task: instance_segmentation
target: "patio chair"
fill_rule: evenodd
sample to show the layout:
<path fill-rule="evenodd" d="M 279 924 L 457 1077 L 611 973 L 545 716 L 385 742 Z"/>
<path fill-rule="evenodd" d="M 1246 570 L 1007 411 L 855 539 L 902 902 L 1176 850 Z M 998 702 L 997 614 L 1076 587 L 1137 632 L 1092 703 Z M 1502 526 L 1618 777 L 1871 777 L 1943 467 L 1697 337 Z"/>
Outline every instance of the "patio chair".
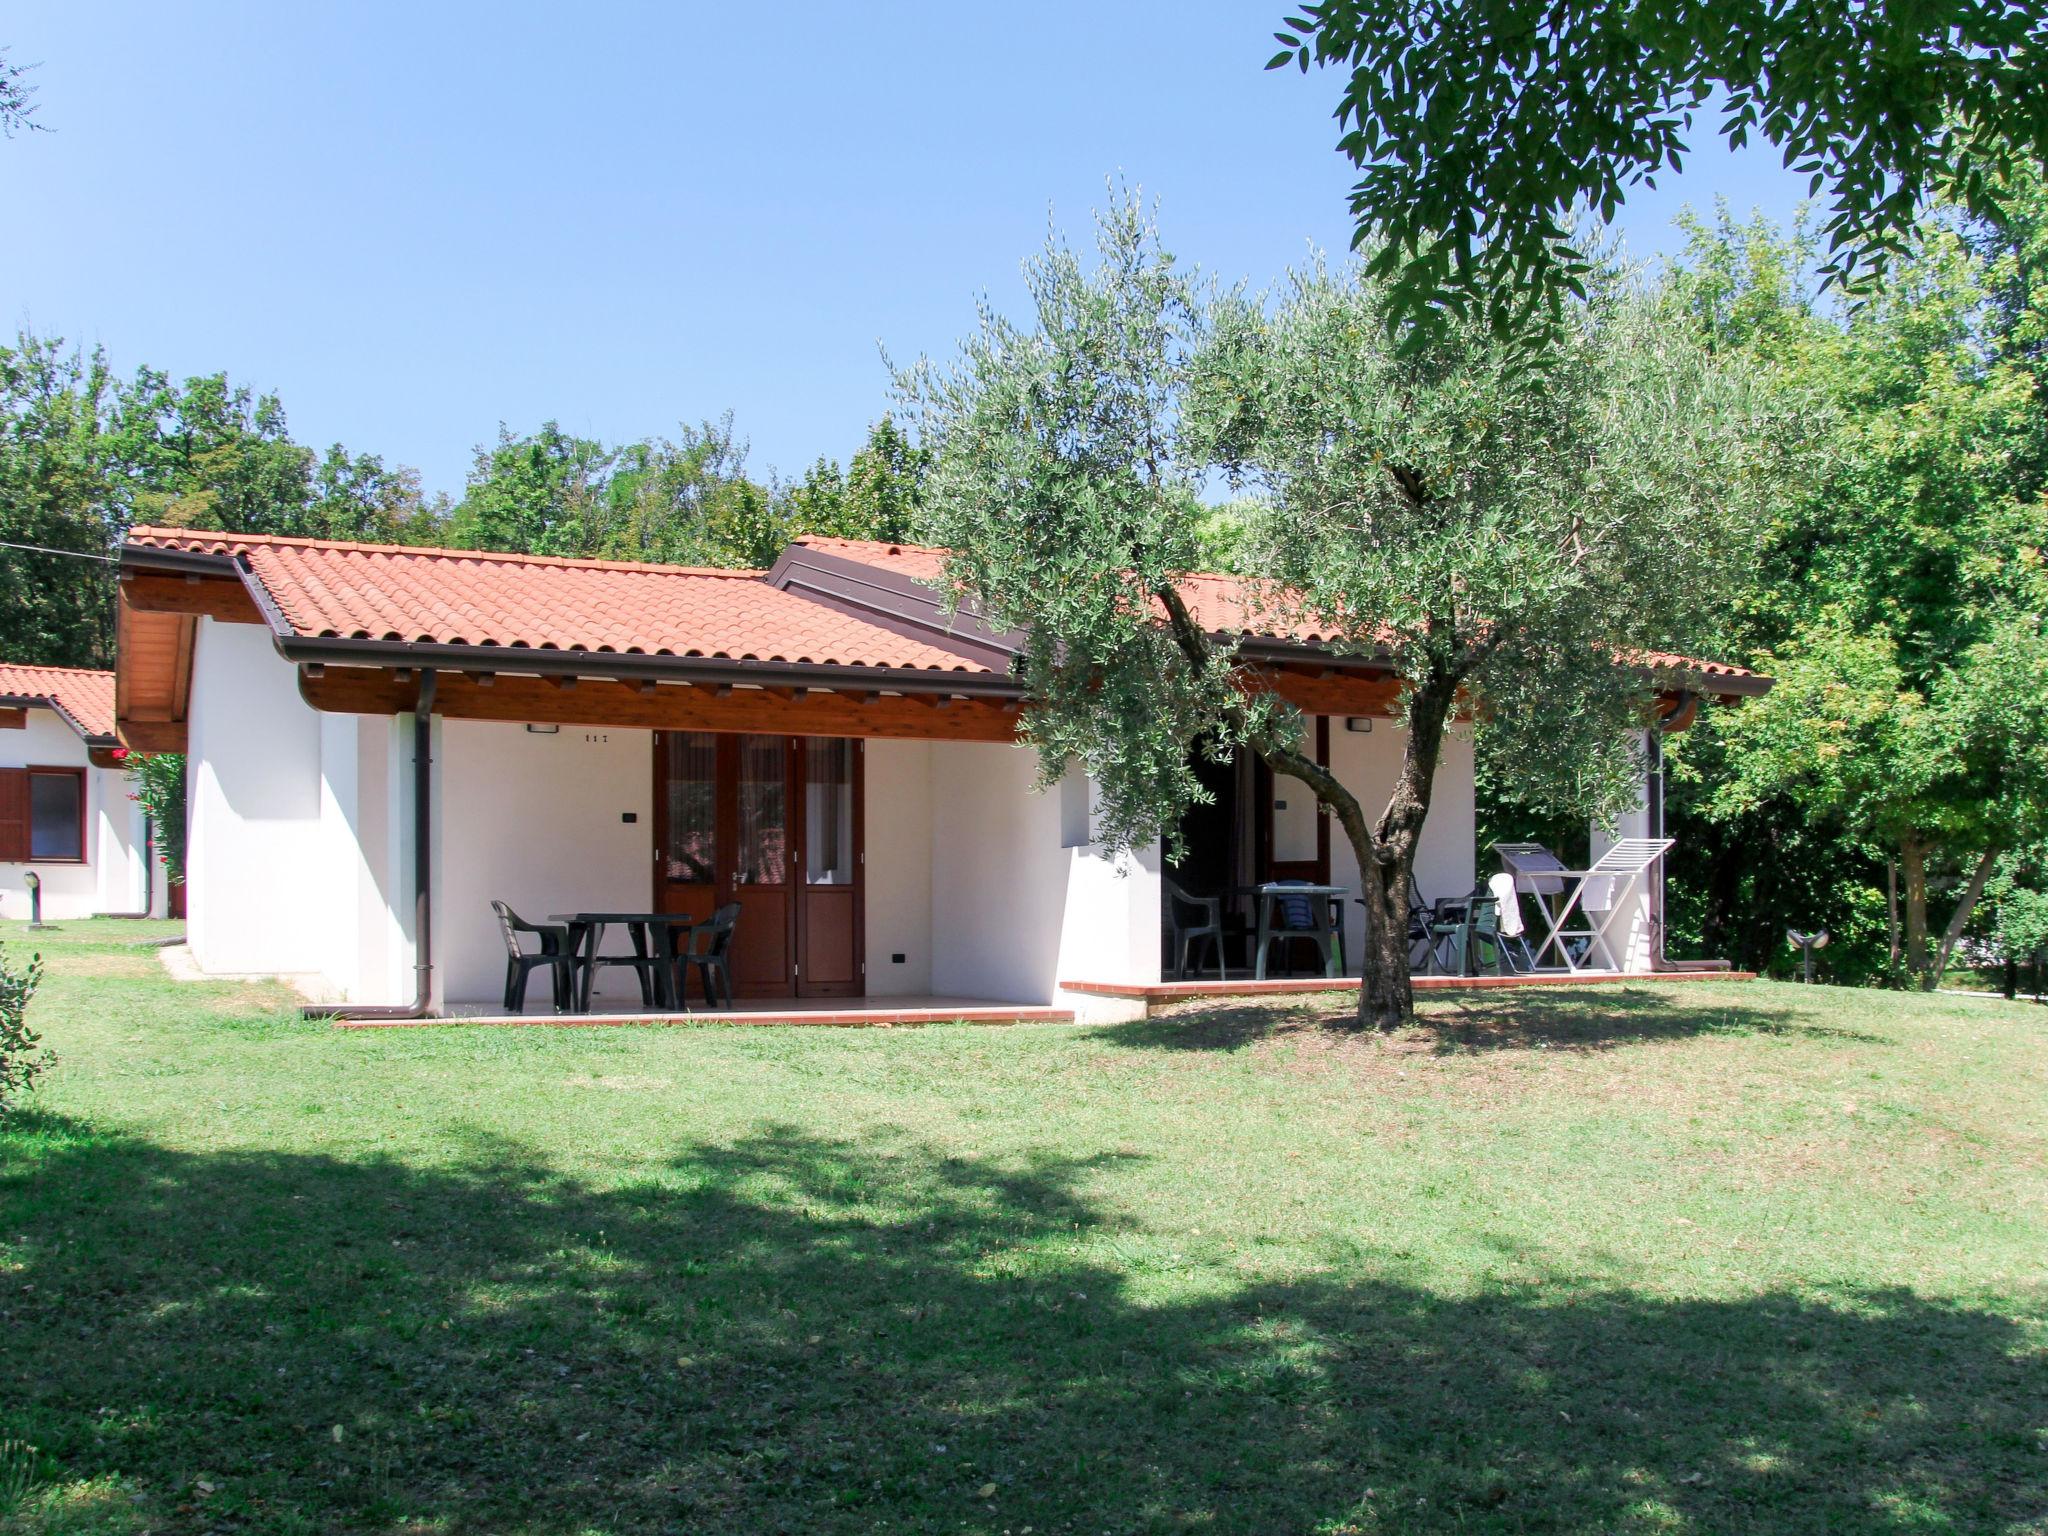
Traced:
<path fill-rule="evenodd" d="M 1534 955 L 1529 945 L 1515 877 L 1503 870 L 1492 876 L 1487 883 L 1496 905 L 1497 917 L 1493 942 L 1507 969 L 1516 972 L 1528 972 L 1534 970 Z"/>
<path fill-rule="evenodd" d="M 1474 931 L 1483 914 L 1482 907 L 1492 899 L 1477 889 L 1467 896 L 1439 898 L 1428 921 L 1430 960 L 1439 973 L 1460 976 L 1471 974 L 1469 967 L 1474 952 Z"/>
<path fill-rule="evenodd" d="M 725 1008 L 733 1007 L 734 997 L 730 974 L 729 956 L 731 943 L 741 909 L 739 903 L 733 902 L 719 907 L 708 922 L 688 929 L 687 948 L 675 956 L 675 995 L 679 1004 L 686 1004 L 687 970 L 695 966 L 707 1006 L 719 1007 L 718 992 L 723 993 Z M 718 983 L 718 991 L 712 988 L 714 974 Z"/>
<path fill-rule="evenodd" d="M 552 973 L 554 1011 L 559 1014 L 570 1010 L 573 1000 L 575 959 L 567 926 L 539 924 L 523 921 L 506 903 L 494 899 L 489 903 L 496 915 L 507 950 L 507 965 L 503 1004 L 509 1014 L 523 1013 L 527 984 L 532 971 L 545 965 Z M 522 933 L 536 936 L 539 946 L 538 950 L 523 950 L 520 940 Z"/>
<path fill-rule="evenodd" d="M 1178 978 L 1187 978 L 1202 944 L 1214 945 L 1218 979 L 1227 979 L 1224 939 L 1225 931 L 1221 897 L 1216 896 L 1193 896 L 1171 880 L 1164 880 L 1171 950 L 1175 963 L 1175 973 Z"/>

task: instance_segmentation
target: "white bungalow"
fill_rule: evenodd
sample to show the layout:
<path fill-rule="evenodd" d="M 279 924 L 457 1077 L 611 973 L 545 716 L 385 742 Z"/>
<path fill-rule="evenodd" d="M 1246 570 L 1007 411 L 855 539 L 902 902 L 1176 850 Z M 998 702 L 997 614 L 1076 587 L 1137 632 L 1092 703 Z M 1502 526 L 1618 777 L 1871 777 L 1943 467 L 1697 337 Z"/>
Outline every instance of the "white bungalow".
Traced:
<path fill-rule="evenodd" d="M 503 1011 L 507 953 L 492 901 L 545 924 L 560 914 L 739 910 L 730 967 L 742 1007 L 760 1014 L 874 1011 L 885 1017 L 955 1016 L 977 1001 L 1002 1018 L 1138 1012 L 1162 982 L 1162 867 L 1157 847 L 1114 860 L 1091 841 L 1090 786 L 1077 777 L 1037 793 L 1035 753 L 1017 742 L 1016 638 L 944 613 L 931 586 L 943 552 L 909 546 L 801 539 L 761 573 L 136 529 L 122 553 L 117 723 L 130 747 L 189 753 L 188 916 L 192 959 L 207 973 L 287 973 L 351 1010 L 428 1015 Z M 1239 648 L 1249 677 L 1313 715 L 1315 748 L 1344 782 L 1370 798 L 1382 794 L 1400 760 L 1394 682 L 1384 670 L 1290 637 L 1244 633 L 1242 593 L 1228 577 L 1196 577 L 1188 589 L 1196 615 Z M 1355 889 L 1351 852 L 1305 792 L 1248 761 L 1218 778 L 1218 807 L 1188 824 L 1188 869 L 1228 887 L 1292 876 Z M 1446 751 L 1416 874 L 1429 895 L 1469 891 L 1477 875 L 1470 740 L 1459 734 Z M 1694 693 L 1737 697 L 1768 685 L 1740 669 L 1674 660 L 1657 673 L 1675 714 Z M 1627 919 L 1626 967 L 1656 966 L 1654 892 Z M 600 1011 L 642 1006 L 641 977 L 621 967 L 595 973 Z M 1358 907 L 1345 902 L 1347 955 L 1359 954 Z"/>
<path fill-rule="evenodd" d="M 0 917 L 21 921 L 37 914 L 50 923 L 99 915 L 163 916 L 170 895 L 153 859 L 149 819 L 131 797 L 123 760 L 127 755 L 115 732 L 115 676 L 111 672 L 0 663 Z"/>

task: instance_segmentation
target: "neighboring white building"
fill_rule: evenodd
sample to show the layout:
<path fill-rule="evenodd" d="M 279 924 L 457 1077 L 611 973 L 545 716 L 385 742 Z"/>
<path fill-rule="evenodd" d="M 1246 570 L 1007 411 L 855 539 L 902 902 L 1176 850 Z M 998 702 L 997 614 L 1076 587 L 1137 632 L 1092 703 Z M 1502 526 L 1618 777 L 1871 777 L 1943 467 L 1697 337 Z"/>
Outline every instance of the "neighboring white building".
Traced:
<path fill-rule="evenodd" d="M 1162 867 L 1157 847 L 1113 859 L 1091 840 L 1092 786 L 1077 779 L 1039 790 L 1036 753 L 1016 741 L 1021 689 L 1009 673 L 1017 639 L 944 612 L 929 585 L 943 554 L 908 546 L 802 539 L 766 574 L 137 529 L 122 554 L 119 731 L 134 748 L 188 752 L 187 923 L 193 959 L 206 973 L 292 973 L 337 1002 L 445 1010 L 499 1005 L 507 959 L 493 900 L 534 921 L 572 912 L 710 912 L 737 902 L 732 978 L 743 998 L 944 998 L 1102 1009 L 1072 984 L 1156 984 L 1162 965 Z M 1392 782 L 1402 747 L 1384 669 L 1270 635 L 1261 637 L 1257 679 L 1314 716 L 1316 748 L 1339 779 L 1370 797 Z M 1223 885 L 1290 876 L 1356 887 L 1348 852 L 1306 792 L 1244 762 L 1192 839 Z M 1471 747 L 1463 732 L 1446 749 L 1416 875 L 1431 896 L 1470 891 L 1476 875 Z M 1235 584 L 1205 576 L 1189 590 L 1198 615 L 1220 632 L 1243 627 Z M 599 999 L 637 1000 L 632 970 L 600 972 Z M 1359 953 L 1359 908 L 1345 902 L 1348 956 Z M 417 945 L 422 915 L 432 928 L 431 955 Z"/>
<path fill-rule="evenodd" d="M 42 917 L 47 921 L 73 920 L 100 914 L 162 916 L 166 908 L 166 887 L 150 850 L 148 818 L 130 797 L 123 748 L 115 732 L 115 675 L 111 672 L 0 663 L 0 917 L 19 921 L 31 917 L 30 873 L 40 882 Z"/>

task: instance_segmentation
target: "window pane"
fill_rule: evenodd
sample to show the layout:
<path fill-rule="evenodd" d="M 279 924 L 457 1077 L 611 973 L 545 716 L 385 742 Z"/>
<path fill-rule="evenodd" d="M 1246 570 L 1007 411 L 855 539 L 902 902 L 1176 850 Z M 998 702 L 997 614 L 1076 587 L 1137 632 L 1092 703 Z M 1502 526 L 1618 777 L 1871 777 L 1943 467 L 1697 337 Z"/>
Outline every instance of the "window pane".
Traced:
<path fill-rule="evenodd" d="M 710 884 L 716 876 L 716 736 L 705 732 L 680 732 L 667 735 L 668 846 L 666 852 L 666 878 L 673 883 Z"/>
<path fill-rule="evenodd" d="M 735 875 L 737 885 L 781 885 L 787 882 L 786 800 L 787 750 L 783 736 L 741 736 L 739 744 L 739 839 Z"/>
<path fill-rule="evenodd" d="M 83 857 L 81 842 L 82 777 L 69 773 L 30 773 L 31 826 L 31 857 L 45 859 L 79 859 Z"/>
<path fill-rule="evenodd" d="M 838 738 L 809 738 L 806 750 L 806 850 L 807 878 L 810 884 L 849 884 L 853 882 L 852 781 L 853 742 Z"/>

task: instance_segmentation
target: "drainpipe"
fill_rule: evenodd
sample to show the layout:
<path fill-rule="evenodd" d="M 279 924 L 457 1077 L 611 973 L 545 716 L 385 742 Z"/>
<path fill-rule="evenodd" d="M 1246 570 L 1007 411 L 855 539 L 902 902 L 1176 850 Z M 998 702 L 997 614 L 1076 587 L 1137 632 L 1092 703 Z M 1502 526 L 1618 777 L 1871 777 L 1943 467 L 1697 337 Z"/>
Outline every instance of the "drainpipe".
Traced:
<path fill-rule="evenodd" d="M 139 911 L 94 913 L 96 917 L 125 920 L 147 919 L 151 917 L 154 897 L 154 880 L 153 819 L 145 813 L 143 823 L 142 863 L 144 880 L 142 905 Z"/>
<path fill-rule="evenodd" d="M 414 882 L 416 950 L 414 999 L 408 1004 L 383 1006 L 319 1005 L 302 1008 L 302 1016 L 309 1019 L 406 1020 L 426 1018 L 430 1010 L 432 981 L 432 876 L 430 795 L 431 787 L 431 719 L 437 688 L 437 672 L 422 668 L 412 714 L 414 745 Z"/>

